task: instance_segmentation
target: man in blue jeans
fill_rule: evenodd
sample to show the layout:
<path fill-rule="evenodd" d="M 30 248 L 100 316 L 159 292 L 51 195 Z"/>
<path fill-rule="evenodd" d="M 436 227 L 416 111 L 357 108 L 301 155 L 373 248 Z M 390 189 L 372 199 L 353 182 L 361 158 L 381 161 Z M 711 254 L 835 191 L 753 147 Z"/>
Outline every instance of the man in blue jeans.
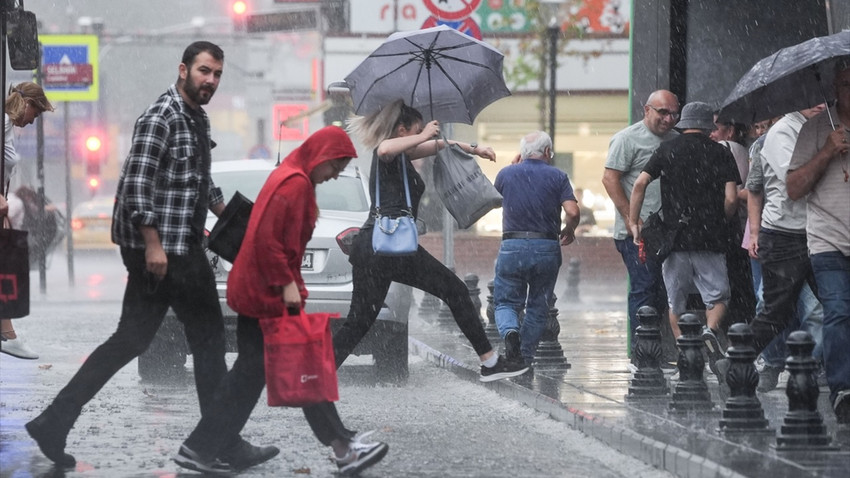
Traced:
<path fill-rule="evenodd" d="M 848 133 L 850 126 L 850 55 L 837 61 L 833 86 L 837 104 L 805 123 L 800 131 L 791 160 L 787 177 L 788 196 L 793 200 L 807 197 L 807 234 L 809 255 L 817 287 L 817 294 L 824 308 L 823 341 L 824 366 L 834 412 L 839 423 L 850 423 L 850 167 Z M 768 326 L 756 327 L 755 322 L 753 329 L 757 339 L 774 331 Z"/>
<path fill-rule="evenodd" d="M 636 319 L 637 310 L 644 305 L 652 306 L 662 315 L 666 307 L 666 298 L 661 271 L 661 263 L 651 258 L 641 261 L 638 252 L 627 226 L 631 194 L 636 180 L 651 156 L 661 143 L 676 137 L 678 133 L 673 128 L 679 117 L 679 101 L 671 91 L 659 90 L 652 93 L 645 103 L 643 120 L 625 128 L 614 135 L 611 139 L 602 182 L 617 211 L 614 228 L 614 241 L 627 269 L 629 280 L 628 317 L 630 333 L 630 343 L 634 342 L 634 332 L 639 324 Z M 644 205 L 641 210 L 641 220 L 661 209 L 660 187 L 656 182 L 647 188 Z M 663 325 L 665 360 L 674 360 L 677 353 L 669 327 Z"/>
<path fill-rule="evenodd" d="M 494 286 L 495 320 L 500 334 L 505 340 L 507 359 L 513 361 L 522 359 L 526 365 L 531 365 L 540 339 L 545 329 L 558 272 L 562 261 L 560 246 L 572 243 L 575 239 L 575 229 L 580 219 L 579 208 L 567 174 L 549 164 L 554 155 L 551 138 L 545 132 L 536 131 L 528 134 L 521 140 L 519 162 L 502 169 L 495 179 L 495 187 L 503 195 L 503 236 L 496 264 Z M 561 229 L 561 208 L 567 216 Z M 520 325 L 519 312 L 525 309 L 525 317 Z"/>

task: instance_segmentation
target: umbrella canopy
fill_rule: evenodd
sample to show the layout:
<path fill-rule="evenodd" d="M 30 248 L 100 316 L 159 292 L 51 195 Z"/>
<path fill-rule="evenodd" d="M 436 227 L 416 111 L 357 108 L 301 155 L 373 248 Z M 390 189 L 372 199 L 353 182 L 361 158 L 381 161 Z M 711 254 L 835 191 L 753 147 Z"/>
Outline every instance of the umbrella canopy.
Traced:
<path fill-rule="evenodd" d="M 355 112 L 360 115 L 368 115 L 399 99 L 420 111 L 428 122 L 433 119 L 443 122 L 472 124 L 478 113 L 491 103 L 510 94 L 502 74 L 503 54 L 493 47 L 447 26 L 443 26 L 393 34 L 344 79 L 350 90 Z"/>
<path fill-rule="evenodd" d="M 759 61 L 743 76 L 722 105 L 719 115 L 719 120 L 753 123 L 794 111 L 803 110 L 834 99 L 833 84 L 835 62 L 841 57 L 850 55 L 850 31 L 843 31 L 836 34 L 811 39 L 799 44 L 782 49 Z"/>

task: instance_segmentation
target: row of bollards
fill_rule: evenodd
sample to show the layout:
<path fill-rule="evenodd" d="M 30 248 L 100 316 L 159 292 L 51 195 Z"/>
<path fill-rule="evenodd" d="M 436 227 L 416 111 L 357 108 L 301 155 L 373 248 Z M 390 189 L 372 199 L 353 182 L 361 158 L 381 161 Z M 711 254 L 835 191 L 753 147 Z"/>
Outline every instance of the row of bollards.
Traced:
<path fill-rule="evenodd" d="M 555 305 L 556 299 L 553 295 L 550 305 L 546 328 L 537 349 L 534 362 L 535 371 L 564 371 L 571 367 L 566 358 L 562 347 L 558 339 L 560 333 L 559 312 Z M 475 274 L 467 274 L 463 279 L 475 308 L 479 313 L 479 318 L 491 343 L 500 344 L 502 340 L 495 322 L 494 285 L 492 280 L 487 283 L 488 290 L 486 312 L 487 322 L 481 317 L 480 312 L 483 305 L 480 298 L 479 277 Z M 427 292 L 419 304 L 419 312 L 425 318 L 440 326 L 448 328 L 457 328 L 456 323 L 450 310 L 446 304 Z M 520 310 L 519 317 L 521 324 L 524 313 Z"/>
<path fill-rule="evenodd" d="M 636 313 L 639 324 L 635 336 L 634 355 L 637 368 L 630 383 L 627 400 L 658 399 L 669 398 L 668 409 L 671 413 L 698 411 L 709 411 L 714 409 L 704 376 L 705 362 L 701 337 L 702 324 L 694 314 L 683 314 L 678 322 L 682 335 L 677 338 L 679 379 L 671 394 L 661 369 L 661 346 L 660 317 L 654 308 L 645 305 Z M 819 389 L 816 378 L 817 364 L 811 353 L 815 345 L 811 335 L 804 331 L 795 331 L 789 335 L 786 344 L 789 350 L 786 367 L 790 374 L 786 390 L 789 409 L 776 436 L 777 451 L 808 450 L 832 451 L 838 449 L 830 445 L 831 441 L 818 408 Z M 725 383 L 720 386 L 729 392 L 721 409 L 719 428 L 725 434 L 773 433 L 756 393 L 759 378 L 754 362 L 757 357 L 752 329 L 748 324 L 739 323 L 731 326 L 727 335 L 730 343 L 726 357 L 729 361 L 721 375 L 725 377 Z"/>

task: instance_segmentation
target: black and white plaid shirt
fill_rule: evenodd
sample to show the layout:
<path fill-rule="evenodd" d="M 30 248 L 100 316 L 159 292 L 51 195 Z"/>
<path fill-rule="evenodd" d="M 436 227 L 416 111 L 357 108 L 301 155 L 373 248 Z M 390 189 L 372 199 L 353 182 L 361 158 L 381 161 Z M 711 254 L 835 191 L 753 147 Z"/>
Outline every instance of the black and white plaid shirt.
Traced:
<path fill-rule="evenodd" d="M 136 120 L 130 152 L 123 166 L 119 181 L 113 215 L 112 240 L 120 246 L 144 250 L 145 244 L 138 226 L 152 226 L 157 228 L 164 251 L 168 254 L 184 255 L 188 252 L 190 243 L 202 240 L 191 225 L 201 182 L 210 175 L 209 167 L 203 169 L 202 148 L 192 129 L 192 116 L 176 88 L 174 84 Z M 207 207 L 223 202 L 221 191 L 215 187 L 210 177 Z M 208 139 L 210 132 L 209 121 L 205 112 L 201 111 Z"/>

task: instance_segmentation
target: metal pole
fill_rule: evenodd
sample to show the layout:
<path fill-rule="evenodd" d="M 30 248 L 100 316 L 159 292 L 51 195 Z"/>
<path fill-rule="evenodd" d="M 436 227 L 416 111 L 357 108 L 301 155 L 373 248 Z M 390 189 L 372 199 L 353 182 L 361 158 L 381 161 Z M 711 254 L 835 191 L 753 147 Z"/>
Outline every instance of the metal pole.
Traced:
<path fill-rule="evenodd" d="M 40 114 L 36 122 L 37 132 L 37 147 L 36 170 L 38 184 L 39 222 L 42 226 L 46 223 L 46 218 L 47 214 L 45 210 L 46 203 L 44 182 L 45 178 L 44 173 L 44 125 L 43 118 Z M 38 256 L 39 283 L 41 293 L 46 293 L 46 264 L 47 248 L 45 247 Z M 41 87 L 42 77 L 42 69 L 41 62 L 39 62 L 36 71 L 36 81 Z"/>
<path fill-rule="evenodd" d="M 74 260 L 73 253 L 74 247 L 71 227 L 72 215 L 72 196 L 71 173 L 70 146 L 69 129 L 70 129 L 69 114 L 69 101 L 63 102 L 63 115 L 65 170 L 66 204 L 66 237 L 67 257 L 68 279 L 70 285 L 74 286 Z"/>
<path fill-rule="evenodd" d="M 556 81 L 557 59 L 557 47 L 558 37 L 560 33 L 556 18 L 553 16 L 548 27 L 549 39 L 549 74 L 550 78 L 549 91 L 549 134 L 551 138 L 553 152 L 555 149 L 555 141 L 556 105 Z"/>
<path fill-rule="evenodd" d="M 443 251 L 444 265 L 448 268 L 454 270 L 455 265 L 454 248 L 454 226 L 455 222 L 454 218 L 445 206 L 443 206 L 443 237 L 444 235 Z M 447 124 L 441 125 L 447 139 L 452 137 L 452 123 L 445 123 Z"/>

